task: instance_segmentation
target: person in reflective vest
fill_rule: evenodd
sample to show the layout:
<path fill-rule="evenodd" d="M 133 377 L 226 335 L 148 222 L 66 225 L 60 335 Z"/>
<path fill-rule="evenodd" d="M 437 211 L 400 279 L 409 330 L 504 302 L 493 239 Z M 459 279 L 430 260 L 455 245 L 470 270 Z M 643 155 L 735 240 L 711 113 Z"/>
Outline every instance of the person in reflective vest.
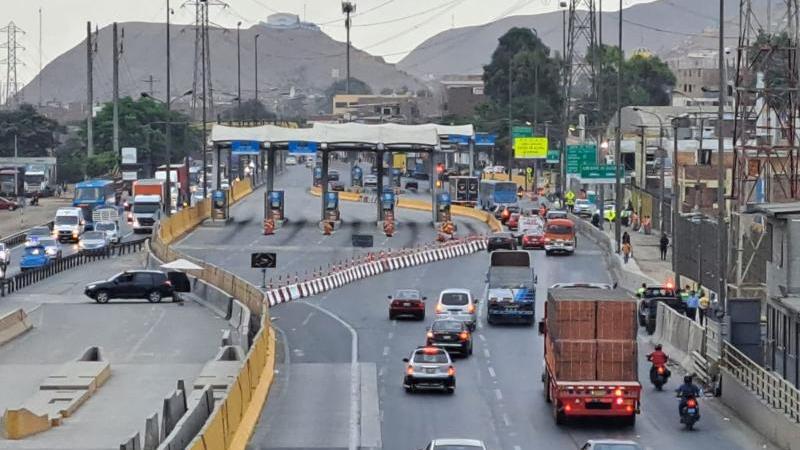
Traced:
<path fill-rule="evenodd" d="M 572 212 L 575 202 L 575 194 L 573 191 L 569 190 L 565 195 L 565 201 L 567 208 L 570 212 Z"/>
<path fill-rule="evenodd" d="M 646 283 L 642 283 L 641 287 L 637 289 L 636 294 L 636 296 L 643 299 L 646 291 Z"/>

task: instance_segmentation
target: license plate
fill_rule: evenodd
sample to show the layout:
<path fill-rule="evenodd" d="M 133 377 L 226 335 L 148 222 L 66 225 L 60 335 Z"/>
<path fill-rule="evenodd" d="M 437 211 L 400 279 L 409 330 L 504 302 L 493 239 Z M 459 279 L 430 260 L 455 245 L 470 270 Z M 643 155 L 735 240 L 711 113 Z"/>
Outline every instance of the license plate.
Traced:
<path fill-rule="evenodd" d="M 426 373 L 429 374 L 434 374 L 436 373 L 436 369 L 434 368 L 426 368 Z"/>
<path fill-rule="evenodd" d="M 690 414 L 694 414 L 696 413 L 696 409 L 694 408 L 689 408 L 688 410 L 687 408 L 687 413 Z"/>
<path fill-rule="evenodd" d="M 411 305 L 410 303 L 406 302 L 402 304 L 404 305 L 402 306 L 406 307 L 410 307 Z"/>
<path fill-rule="evenodd" d="M 606 395 L 606 390 L 593 390 L 592 393 L 593 396 L 602 396 Z"/>
<path fill-rule="evenodd" d="M 453 338 L 450 336 L 444 335 L 446 336 L 442 336 L 442 339 L 445 340 L 450 340 Z"/>

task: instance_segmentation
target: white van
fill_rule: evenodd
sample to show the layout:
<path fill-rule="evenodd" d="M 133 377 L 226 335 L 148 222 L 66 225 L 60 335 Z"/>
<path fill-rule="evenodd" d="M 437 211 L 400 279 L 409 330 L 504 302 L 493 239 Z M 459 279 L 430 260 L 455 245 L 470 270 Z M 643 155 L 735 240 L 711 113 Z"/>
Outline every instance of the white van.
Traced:
<path fill-rule="evenodd" d="M 53 229 L 55 237 L 60 241 L 67 241 L 78 242 L 80 237 L 84 233 L 85 223 L 82 209 L 78 207 L 59 208 L 56 212 Z"/>

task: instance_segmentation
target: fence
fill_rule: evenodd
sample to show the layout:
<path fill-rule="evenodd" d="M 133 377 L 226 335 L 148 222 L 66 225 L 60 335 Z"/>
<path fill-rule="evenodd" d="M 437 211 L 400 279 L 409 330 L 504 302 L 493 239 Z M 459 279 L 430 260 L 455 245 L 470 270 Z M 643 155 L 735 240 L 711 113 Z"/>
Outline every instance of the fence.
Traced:
<path fill-rule="evenodd" d="M 4 238 L 0 239 L 0 242 L 5 244 L 10 247 L 13 247 L 24 242 L 25 242 L 27 234 L 29 230 L 27 230 L 8 236 Z M 53 221 L 50 221 L 41 225 L 49 228 L 52 230 L 53 226 Z"/>
<path fill-rule="evenodd" d="M 88 263 L 109 258 L 113 256 L 118 256 L 132 253 L 140 251 L 144 246 L 148 238 L 143 238 L 133 241 L 125 242 L 109 246 L 102 252 L 79 252 L 56 260 L 41 268 L 31 270 L 19 273 L 7 279 L 0 280 L 0 297 L 10 294 L 40 281 L 69 269 Z"/>

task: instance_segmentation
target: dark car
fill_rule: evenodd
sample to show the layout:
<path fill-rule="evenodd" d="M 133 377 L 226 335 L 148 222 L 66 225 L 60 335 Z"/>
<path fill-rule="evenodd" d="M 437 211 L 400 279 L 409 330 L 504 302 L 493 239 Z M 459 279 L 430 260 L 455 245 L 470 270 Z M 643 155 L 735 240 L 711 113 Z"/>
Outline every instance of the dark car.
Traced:
<path fill-rule="evenodd" d="M 490 252 L 498 249 L 515 250 L 517 249 L 517 241 L 515 237 L 510 233 L 494 233 L 489 237 L 487 245 L 487 251 Z"/>
<path fill-rule="evenodd" d="M 336 170 L 329 170 L 328 173 L 328 181 L 339 181 L 340 177 L 339 172 Z"/>
<path fill-rule="evenodd" d="M 648 334 L 653 334 L 655 330 L 658 303 L 663 303 L 681 314 L 685 313 L 685 305 L 681 299 L 672 288 L 664 286 L 651 286 L 645 288 L 645 292 L 639 303 L 638 318 L 640 326 L 645 327 Z"/>
<path fill-rule="evenodd" d="M 128 299 L 146 299 L 152 303 L 157 303 L 166 297 L 173 297 L 174 291 L 173 283 L 164 272 L 152 270 L 129 270 L 116 275 L 105 281 L 100 281 L 88 284 L 85 289 L 85 295 L 100 303 L 107 303 L 111 299 L 119 298 Z"/>
<path fill-rule="evenodd" d="M 440 319 L 434 321 L 428 331 L 426 337 L 426 345 L 443 348 L 452 354 L 456 352 L 466 357 L 472 354 L 473 350 L 473 346 L 472 335 L 467 325 L 464 321 L 452 319 Z"/>
<path fill-rule="evenodd" d="M 425 301 L 427 297 L 422 296 L 418 290 L 412 289 L 400 289 L 395 292 L 394 296 L 387 296 L 390 301 L 389 308 L 389 319 L 393 320 L 400 316 L 413 317 L 419 320 L 424 320 L 425 316 Z"/>
<path fill-rule="evenodd" d="M 414 192 L 418 191 L 419 185 L 417 181 L 406 181 L 405 184 L 405 190 L 406 190 Z"/>
<path fill-rule="evenodd" d="M 6 209 L 12 211 L 16 210 L 19 206 L 19 204 L 15 201 L 4 197 L 0 197 L 0 210 L 2 210 Z"/>

